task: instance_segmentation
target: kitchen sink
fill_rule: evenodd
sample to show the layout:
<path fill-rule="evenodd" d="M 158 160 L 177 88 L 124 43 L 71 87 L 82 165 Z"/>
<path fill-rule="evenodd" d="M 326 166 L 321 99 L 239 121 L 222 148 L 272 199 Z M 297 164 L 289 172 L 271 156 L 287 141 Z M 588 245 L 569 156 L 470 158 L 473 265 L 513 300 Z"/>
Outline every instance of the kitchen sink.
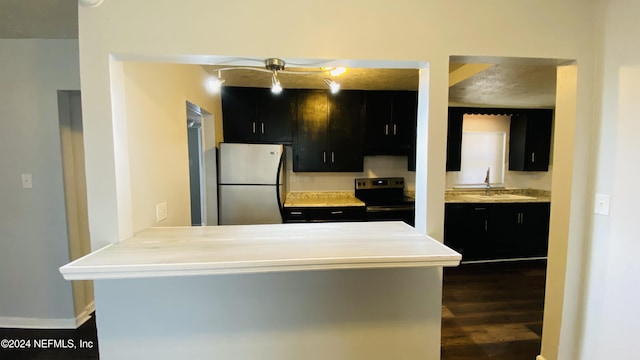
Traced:
<path fill-rule="evenodd" d="M 484 200 L 488 201 L 495 200 L 531 200 L 536 199 L 536 197 L 526 196 L 525 195 L 507 194 L 495 193 L 497 194 L 488 194 L 490 195 L 482 194 L 466 194 L 460 196 L 476 200 Z"/>

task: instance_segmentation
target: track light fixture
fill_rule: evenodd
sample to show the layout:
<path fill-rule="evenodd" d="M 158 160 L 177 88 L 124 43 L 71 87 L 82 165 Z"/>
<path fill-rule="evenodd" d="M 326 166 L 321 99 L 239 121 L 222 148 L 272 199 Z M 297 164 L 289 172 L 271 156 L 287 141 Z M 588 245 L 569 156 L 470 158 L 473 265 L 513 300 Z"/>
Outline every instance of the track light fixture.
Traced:
<path fill-rule="evenodd" d="M 208 81 L 207 85 L 211 92 L 219 92 L 221 89 L 222 84 L 225 82 L 225 79 L 222 79 L 221 74 L 221 70 L 218 70 L 218 74 L 217 77 L 211 77 Z"/>
<path fill-rule="evenodd" d="M 329 87 L 331 93 L 334 94 L 338 93 L 340 89 L 340 84 L 330 79 L 326 78 L 325 77 L 324 81 Z"/>
<path fill-rule="evenodd" d="M 279 94 L 281 93 L 283 89 L 277 76 L 277 71 L 275 70 L 273 70 L 272 79 L 272 83 L 271 92 L 275 94 Z"/>
<path fill-rule="evenodd" d="M 222 84 L 226 81 L 222 77 L 222 71 L 239 70 L 248 70 L 266 72 L 271 73 L 271 89 L 272 93 L 277 94 L 281 93 L 283 88 L 278 77 L 278 73 L 301 75 L 307 75 L 329 73 L 333 76 L 337 76 L 345 72 L 347 68 L 321 68 L 317 70 L 305 71 L 297 71 L 285 70 L 285 61 L 278 58 L 269 58 L 264 61 L 264 68 L 252 67 L 227 67 L 218 69 L 218 76 L 210 78 L 208 85 L 211 91 L 218 92 L 220 91 Z M 333 94 L 337 93 L 340 89 L 340 84 L 335 81 L 328 78 L 324 78 L 325 83 Z"/>

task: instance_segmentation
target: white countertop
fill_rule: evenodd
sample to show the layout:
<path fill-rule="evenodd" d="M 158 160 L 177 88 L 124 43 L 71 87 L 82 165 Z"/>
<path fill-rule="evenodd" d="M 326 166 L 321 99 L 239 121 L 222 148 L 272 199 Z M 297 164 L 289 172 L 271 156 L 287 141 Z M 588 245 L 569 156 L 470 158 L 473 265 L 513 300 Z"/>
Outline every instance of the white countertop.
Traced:
<path fill-rule="evenodd" d="M 117 279 L 247 273 L 310 270 L 409 267 L 457 266 L 461 259 L 461 255 L 433 239 L 419 233 L 412 227 L 402 222 L 342 222 L 338 223 L 315 223 L 194 227 L 161 227 L 148 229 L 130 239 L 107 246 L 61 267 L 60 271 L 66 280 Z"/>

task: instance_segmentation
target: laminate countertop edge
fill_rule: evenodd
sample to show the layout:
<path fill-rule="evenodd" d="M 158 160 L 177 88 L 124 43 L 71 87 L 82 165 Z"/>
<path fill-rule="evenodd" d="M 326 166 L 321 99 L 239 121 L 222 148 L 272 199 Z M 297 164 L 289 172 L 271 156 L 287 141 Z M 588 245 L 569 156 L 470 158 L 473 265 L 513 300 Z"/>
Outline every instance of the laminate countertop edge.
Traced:
<path fill-rule="evenodd" d="M 196 227 L 151 228 L 130 239 L 109 245 L 59 268 L 65 280 L 125 279 L 280 272 L 346 269 L 357 269 L 458 266 L 462 256 L 448 247 L 401 222 L 381 222 L 369 223 L 356 222 L 348 223 L 247 225 Z"/>

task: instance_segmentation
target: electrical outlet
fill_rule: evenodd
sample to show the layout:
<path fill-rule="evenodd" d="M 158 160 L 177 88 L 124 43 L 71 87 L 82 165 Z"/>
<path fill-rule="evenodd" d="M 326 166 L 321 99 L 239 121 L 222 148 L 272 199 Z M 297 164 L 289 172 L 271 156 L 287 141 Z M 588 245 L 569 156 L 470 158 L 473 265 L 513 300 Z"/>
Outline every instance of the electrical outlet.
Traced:
<path fill-rule="evenodd" d="M 167 204 L 168 203 L 164 202 L 156 205 L 156 216 L 157 222 L 160 222 L 166 219 L 167 217 Z"/>
<path fill-rule="evenodd" d="M 610 200 L 610 196 L 606 194 L 596 194 L 595 199 L 595 211 L 594 209 L 595 214 L 605 215 L 609 215 Z"/>
<path fill-rule="evenodd" d="M 33 187 L 32 180 L 32 174 L 23 174 L 21 175 L 22 187 L 25 188 L 31 188 Z"/>

